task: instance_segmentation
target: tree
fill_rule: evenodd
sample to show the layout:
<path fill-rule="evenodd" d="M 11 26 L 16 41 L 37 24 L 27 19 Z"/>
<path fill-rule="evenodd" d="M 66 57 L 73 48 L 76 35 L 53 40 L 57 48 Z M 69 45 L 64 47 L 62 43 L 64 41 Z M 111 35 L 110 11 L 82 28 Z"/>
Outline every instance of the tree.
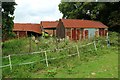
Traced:
<path fill-rule="evenodd" d="M 14 6 L 17 5 L 15 2 L 2 2 L 2 37 L 3 41 L 10 38 L 14 36 L 14 35 L 12 31 L 14 23 L 13 20 L 14 20 L 14 16 L 13 16 L 15 8 Z"/>
<path fill-rule="evenodd" d="M 97 20 L 102 22 L 108 26 L 110 27 L 108 28 L 112 31 L 114 27 L 115 29 L 114 30 L 116 31 L 120 31 L 120 27 L 119 29 L 120 23 L 120 2 L 109 2 L 105 3 L 101 2 L 102 3 L 98 2 L 100 3 L 92 2 L 76 2 L 72 3 L 66 2 L 61 2 L 59 5 L 59 9 L 62 14 L 63 14 L 63 18 L 65 18 L 70 19 L 68 18 L 75 19 L 84 19 L 93 20 Z M 116 30 L 115 26 L 118 28 Z"/>

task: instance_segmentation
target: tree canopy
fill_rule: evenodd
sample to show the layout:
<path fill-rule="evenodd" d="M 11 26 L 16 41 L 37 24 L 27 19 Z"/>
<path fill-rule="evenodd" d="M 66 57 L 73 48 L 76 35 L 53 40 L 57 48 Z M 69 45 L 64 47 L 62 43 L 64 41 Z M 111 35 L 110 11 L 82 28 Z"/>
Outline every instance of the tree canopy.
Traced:
<path fill-rule="evenodd" d="M 59 9 L 62 14 L 63 14 L 63 18 L 70 19 L 82 19 L 95 20 L 100 21 L 110 27 L 108 28 L 111 30 L 113 30 L 119 32 L 120 30 L 119 26 L 120 28 L 120 2 L 98 2 L 100 3 L 92 2 L 61 2 L 59 5 Z"/>
<path fill-rule="evenodd" d="M 15 35 L 13 33 L 12 31 L 14 23 L 13 20 L 14 20 L 14 16 L 13 16 L 15 8 L 14 6 L 17 5 L 15 2 L 2 2 L 2 36 L 3 40 L 5 40 L 10 38 Z"/>

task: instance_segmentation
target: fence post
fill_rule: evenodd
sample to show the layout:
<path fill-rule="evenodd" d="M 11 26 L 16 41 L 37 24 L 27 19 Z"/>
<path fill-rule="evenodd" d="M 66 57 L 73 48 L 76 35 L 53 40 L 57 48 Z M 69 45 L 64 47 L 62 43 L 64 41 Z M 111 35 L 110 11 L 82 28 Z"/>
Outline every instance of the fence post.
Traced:
<path fill-rule="evenodd" d="M 9 54 L 9 60 L 10 70 L 12 70 L 11 58 Z"/>
<path fill-rule="evenodd" d="M 106 36 L 107 42 L 107 47 L 110 47 L 110 41 L 108 37 L 108 31 L 107 34 L 107 38 Z"/>
<path fill-rule="evenodd" d="M 45 52 L 45 57 L 47 68 L 48 66 L 48 61 L 46 51 Z"/>
<path fill-rule="evenodd" d="M 80 57 L 79 52 L 78 45 L 76 45 L 78 56 L 79 57 Z"/>
<path fill-rule="evenodd" d="M 94 46 L 96 51 L 97 51 L 96 44 L 95 40 L 94 42 Z"/>
<path fill-rule="evenodd" d="M 110 47 L 110 41 L 111 40 L 107 39 L 107 47 Z"/>

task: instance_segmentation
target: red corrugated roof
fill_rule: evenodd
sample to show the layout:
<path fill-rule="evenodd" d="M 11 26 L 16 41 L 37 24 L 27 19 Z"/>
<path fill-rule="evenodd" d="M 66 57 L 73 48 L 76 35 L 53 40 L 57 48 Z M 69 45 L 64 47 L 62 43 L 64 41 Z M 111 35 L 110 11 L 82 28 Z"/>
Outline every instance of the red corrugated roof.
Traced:
<path fill-rule="evenodd" d="M 100 22 L 99 21 L 87 20 L 73 19 L 61 19 L 61 20 L 66 28 L 109 28 L 107 26 Z"/>
<path fill-rule="evenodd" d="M 40 24 L 36 24 L 26 23 L 14 23 L 14 26 L 13 31 L 29 31 L 41 34 L 41 31 Z"/>
<path fill-rule="evenodd" d="M 58 21 L 41 21 L 41 26 L 43 26 L 43 28 L 56 28 L 58 24 Z"/>

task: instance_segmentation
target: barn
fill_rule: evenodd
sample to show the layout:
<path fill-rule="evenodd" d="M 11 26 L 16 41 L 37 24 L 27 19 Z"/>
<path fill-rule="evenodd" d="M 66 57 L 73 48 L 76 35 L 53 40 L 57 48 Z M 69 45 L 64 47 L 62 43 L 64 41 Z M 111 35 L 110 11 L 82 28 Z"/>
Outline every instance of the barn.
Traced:
<path fill-rule="evenodd" d="M 42 33 L 41 32 L 40 24 L 24 23 L 14 23 L 14 25 L 13 32 L 17 35 L 15 36 L 19 38 L 20 37 L 25 37 L 33 35 L 37 37 L 37 36 L 41 36 Z"/>
<path fill-rule="evenodd" d="M 60 19 L 56 29 L 56 34 L 57 38 L 66 38 L 66 37 L 72 40 L 79 40 L 91 38 L 97 36 L 106 36 L 108 31 L 108 27 L 102 23 L 98 21 L 88 20 L 73 19 Z"/>
<path fill-rule="evenodd" d="M 49 35 L 56 36 L 56 28 L 58 24 L 58 21 L 41 21 L 40 26 L 41 24 L 41 28 L 43 32 L 47 32 Z"/>

